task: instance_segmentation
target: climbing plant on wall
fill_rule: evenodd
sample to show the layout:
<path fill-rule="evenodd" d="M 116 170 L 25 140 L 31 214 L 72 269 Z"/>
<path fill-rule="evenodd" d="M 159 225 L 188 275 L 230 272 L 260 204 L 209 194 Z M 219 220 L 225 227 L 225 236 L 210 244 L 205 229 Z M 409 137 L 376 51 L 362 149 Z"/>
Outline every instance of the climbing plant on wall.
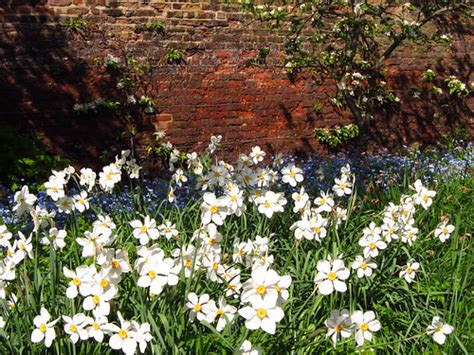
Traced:
<path fill-rule="evenodd" d="M 335 93 L 330 102 L 337 108 L 349 110 L 355 122 L 363 132 L 369 121 L 385 108 L 398 105 L 400 100 L 395 90 L 387 81 L 387 62 L 393 55 L 397 49 L 405 45 L 426 46 L 451 43 L 452 38 L 447 29 L 454 18 L 458 21 L 468 20 L 472 9 L 467 0 L 422 0 L 410 2 L 405 1 L 311 0 L 256 1 L 244 0 L 241 6 L 260 20 L 270 24 L 272 28 L 285 31 L 285 57 L 284 64 L 288 72 L 293 75 L 303 72 L 309 73 L 318 82 L 329 81 L 334 83 Z M 451 78 L 445 80 L 446 92 L 452 95 L 455 90 L 453 82 L 459 86 L 463 84 Z M 457 98 L 467 96 L 471 89 L 464 84 L 462 92 Z"/>

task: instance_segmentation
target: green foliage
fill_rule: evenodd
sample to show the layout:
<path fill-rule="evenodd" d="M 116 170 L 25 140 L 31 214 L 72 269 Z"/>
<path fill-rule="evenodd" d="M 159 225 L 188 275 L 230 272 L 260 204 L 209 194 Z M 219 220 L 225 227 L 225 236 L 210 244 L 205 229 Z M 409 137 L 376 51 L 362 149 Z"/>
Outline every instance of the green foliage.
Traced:
<path fill-rule="evenodd" d="M 318 140 L 321 144 L 326 145 L 332 148 L 340 146 L 346 143 L 359 135 L 359 127 L 355 124 L 349 124 L 347 125 L 337 126 L 329 128 L 325 128 L 315 129 L 313 133 Z"/>
<path fill-rule="evenodd" d="M 260 48 L 257 54 L 254 58 L 248 60 L 246 63 L 247 66 L 256 65 L 265 65 L 266 63 L 267 58 L 270 53 L 270 48 Z"/>
<path fill-rule="evenodd" d="M 184 60 L 184 54 L 182 51 L 175 49 L 169 49 L 167 53 L 165 55 L 165 59 L 166 63 L 171 64 L 179 64 L 183 62 Z"/>
<path fill-rule="evenodd" d="M 121 105 L 119 101 L 112 99 L 105 98 L 101 98 L 96 100 L 80 104 L 75 104 L 72 110 L 78 114 L 87 114 L 92 112 L 97 113 L 107 111 L 114 111 L 118 109 Z"/>
<path fill-rule="evenodd" d="M 163 22 L 161 21 L 150 21 L 143 24 L 139 24 L 135 26 L 135 32 L 139 33 L 142 32 L 163 33 L 165 30 L 165 26 Z"/>
<path fill-rule="evenodd" d="M 84 18 L 80 15 L 77 17 L 71 18 L 65 22 L 64 23 L 60 23 L 60 26 L 64 28 L 67 32 L 78 34 L 84 37 L 90 34 L 92 22 L 89 20 Z"/>
<path fill-rule="evenodd" d="M 323 108 L 323 104 L 320 102 L 318 102 L 314 104 L 313 106 L 314 112 L 315 110 L 318 114 L 319 113 L 321 112 Z"/>
<path fill-rule="evenodd" d="M 438 74 L 432 70 L 430 69 L 429 69 L 422 73 L 422 75 L 423 81 L 427 82 L 431 82 L 436 78 Z"/>
<path fill-rule="evenodd" d="M 173 146 L 167 143 L 163 142 L 163 140 L 165 137 L 165 132 L 160 131 L 153 133 L 155 140 L 149 143 L 146 148 L 147 158 L 157 158 L 166 164 L 170 161 L 171 154 L 173 153 Z M 175 150 L 177 163 L 180 165 L 184 165 L 186 163 L 187 159 L 186 153 Z"/>
<path fill-rule="evenodd" d="M 12 127 L 5 123 L 0 131 L 0 185 L 6 186 L 15 190 L 27 183 L 40 182 L 47 180 L 50 174 L 52 169 L 60 169 L 69 164 L 68 160 L 55 155 L 51 153 L 42 141 L 43 136 L 37 133 L 21 131 Z"/>
<path fill-rule="evenodd" d="M 449 94 L 457 97 L 468 96 L 471 92 L 470 88 L 456 77 L 455 76 L 451 76 L 447 78 L 446 77 L 445 81 L 448 87 L 448 90 Z"/>
<path fill-rule="evenodd" d="M 466 127 L 459 125 L 453 127 L 447 132 L 442 135 L 441 139 L 441 143 L 448 149 L 457 156 L 460 154 L 468 153 L 457 148 L 463 146 L 469 141 L 469 135 Z"/>

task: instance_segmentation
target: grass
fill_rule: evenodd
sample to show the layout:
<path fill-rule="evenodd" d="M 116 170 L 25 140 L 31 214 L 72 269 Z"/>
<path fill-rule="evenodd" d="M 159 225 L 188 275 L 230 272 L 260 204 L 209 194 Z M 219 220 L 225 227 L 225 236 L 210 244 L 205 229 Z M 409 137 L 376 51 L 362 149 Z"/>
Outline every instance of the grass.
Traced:
<path fill-rule="evenodd" d="M 380 226 L 382 222 L 381 212 L 390 201 L 397 204 L 402 193 L 411 193 L 407 186 L 394 187 L 385 192 L 356 190 L 352 197 L 353 210 L 340 228 L 329 227 L 328 236 L 320 243 L 304 240 L 297 242 L 289 228 L 299 217 L 286 206 L 284 213 L 277 213 L 270 219 L 259 213 L 253 204 L 242 217 L 229 216 L 219 230 L 224 237 L 221 243 L 223 259 L 230 265 L 235 240 L 254 240 L 257 235 L 270 237 L 270 253 L 275 259 L 272 267 L 280 275 L 292 275 L 289 300 L 282 305 L 286 316 L 277 325 L 276 335 L 269 335 L 261 330 L 251 331 L 245 328 L 243 318 L 239 316 L 220 333 L 210 324 L 189 321 L 185 305 L 188 292 L 207 293 L 215 300 L 223 293 L 223 285 L 210 281 L 204 272 L 195 272 L 191 278 L 181 277 L 180 282 L 156 297 L 150 297 L 145 289 L 136 286 L 138 273 L 127 273 L 119 285 L 119 293 L 114 299 L 109 321 L 115 321 L 118 309 L 127 318 L 149 323 L 154 338 L 147 348 L 147 353 L 224 354 L 235 352 L 246 338 L 268 354 L 285 353 L 306 354 L 369 352 L 404 354 L 434 353 L 469 354 L 474 352 L 473 331 L 472 236 L 474 211 L 473 200 L 474 178 L 441 180 L 434 188 L 437 192 L 433 205 L 427 210 L 418 207 L 415 224 L 420 230 L 418 238 L 412 246 L 395 241 L 375 259 L 378 266 L 373 277 L 359 279 L 351 269 L 347 292 L 322 296 L 316 291 L 314 281 L 317 262 L 329 255 L 336 256 L 342 254 L 347 268 L 363 250 L 358 244 L 363 228 L 373 221 Z M 55 319 L 63 315 L 71 316 L 82 311 L 82 297 L 71 300 L 64 297 L 68 281 L 62 272 L 64 266 L 73 269 L 82 264 L 91 264 L 94 260 L 81 258 L 81 247 L 74 241 L 88 230 L 92 230 L 91 221 L 79 214 L 73 213 L 67 219 L 67 247 L 62 251 L 39 245 L 40 234 L 33 234 L 34 259 L 26 259 L 16 268 L 16 279 L 7 283 L 7 295 L 13 293 L 18 297 L 15 308 L 10 308 L 4 300 L 0 300 L 0 312 L 7 324 L 1 331 L 0 353 L 46 353 L 43 343 L 33 344 L 30 340 L 34 319 L 43 305 Z M 327 327 L 323 324 L 332 310 L 345 308 L 351 310 L 374 310 L 383 328 L 374 334 L 374 340 L 357 349 L 352 337 L 339 342 L 336 349 L 326 337 Z M 158 200 L 152 203 L 155 212 L 150 215 L 159 224 L 166 220 L 172 221 L 180 232 L 178 240 L 158 239 L 158 243 L 168 257 L 176 247 L 189 243 L 200 222 L 200 201 L 190 203 L 181 209 Z M 134 212 L 110 215 L 117 225 L 114 247 L 126 249 L 131 261 L 135 260 L 137 244 L 128 221 L 143 218 L 148 209 L 138 189 Z M 92 339 L 72 344 L 64 332 L 61 320 L 56 327 L 57 336 L 48 352 L 59 354 L 112 354 L 106 339 L 101 345 Z M 440 347 L 426 333 L 426 328 L 436 314 L 456 329 Z M 447 216 L 456 229 L 445 244 L 432 235 L 442 216 Z M 414 283 L 408 284 L 398 276 L 401 266 L 414 259 L 421 264 Z M 241 268 L 242 283 L 250 277 L 250 269 Z M 230 298 L 227 302 L 239 308 L 239 300 Z M 26 227 L 16 225 L 7 227 L 13 232 Z"/>

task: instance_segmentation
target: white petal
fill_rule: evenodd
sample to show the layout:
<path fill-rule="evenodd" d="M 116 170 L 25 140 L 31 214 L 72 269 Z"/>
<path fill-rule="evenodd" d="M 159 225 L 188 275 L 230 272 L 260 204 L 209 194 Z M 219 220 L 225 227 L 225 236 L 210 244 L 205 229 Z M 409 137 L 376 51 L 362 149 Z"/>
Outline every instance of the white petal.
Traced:
<path fill-rule="evenodd" d="M 239 309 L 238 313 L 243 317 L 246 319 L 250 319 L 256 315 L 256 311 L 251 307 L 247 306 L 246 307 Z"/>
<path fill-rule="evenodd" d="M 283 320 L 284 314 L 284 313 L 282 309 L 278 307 L 270 309 L 267 310 L 267 311 L 269 319 L 270 317 L 273 321 L 277 322 L 281 321 L 282 318 Z"/>
<path fill-rule="evenodd" d="M 380 330 L 381 326 L 380 322 L 378 320 L 374 320 L 368 323 L 369 329 L 369 330 L 374 332 Z"/>
<path fill-rule="evenodd" d="M 248 319 L 245 323 L 245 325 L 248 329 L 253 330 L 260 328 L 261 324 L 260 317 L 259 319 L 256 315 L 252 318 Z"/>
<path fill-rule="evenodd" d="M 345 283 L 337 279 L 333 281 L 334 287 L 338 292 L 343 292 L 347 291 L 347 287 Z"/>
<path fill-rule="evenodd" d="M 327 274 L 331 271 L 331 266 L 329 262 L 330 261 L 324 260 L 323 261 L 319 261 L 317 264 L 317 270 L 321 272 L 323 272 Z"/>
<path fill-rule="evenodd" d="M 359 346 L 363 345 L 364 341 L 365 341 L 363 331 L 359 330 L 359 332 L 358 330 L 355 336 L 356 341 L 358 345 Z"/>
<path fill-rule="evenodd" d="M 261 328 L 268 333 L 273 335 L 275 333 L 276 329 L 276 323 L 272 320 L 269 318 L 263 318 L 261 322 Z"/>
<path fill-rule="evenodd" d="M 41 342 L 44 338 L 44 333 L 42 332 L 38 329 L 34 329 L 31 335 L 31 341 L 34 343 Z"/>
<path fill-rule="evenodd" d="M 444 324 L 442 328 L 442 332 L 445 334 L 451 334 L 454 329 L 453 327 L 447 324 Z"/>
<path fill-rule="evenodd" d="M 328 295 L 332 293 L 334 288 L 333 289 L 333 284 L 330 280 L 326 280 L 319 284 L 319 289 L 320 293 L 324 295 Z"/>
<path fill-rule="evenodd" d="M 446 340 L 446 336 L 441 332 L 435 332 L 432 336 L 435 342 L 441 345 L 444 344 L 445 340 Z"/>

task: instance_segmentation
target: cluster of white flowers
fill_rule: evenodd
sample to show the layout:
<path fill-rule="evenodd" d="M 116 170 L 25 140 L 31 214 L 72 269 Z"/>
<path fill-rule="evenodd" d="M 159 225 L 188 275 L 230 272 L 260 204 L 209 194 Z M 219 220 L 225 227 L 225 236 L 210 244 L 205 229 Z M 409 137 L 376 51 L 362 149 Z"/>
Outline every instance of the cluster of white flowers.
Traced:
<path fill-rule="evenodd" d="M 74 240 L 81 248 L 83 261 L 72 269 L 64 266 L 63 275 L 68 280 L 64 296 L 82 306 L 77 314 L 59 315 L 55 321 L 43 306 L 33 322 L 35 327 L 31 335 L 32 342 L 42 342 L 49 348 L 57 335 L 57 323 L 62 321 L 64 332 L 73 343 L 90 339 L 101 342 L 108 336 L 109 347 L 128 354 L 146 351 L 147 344 L 154 339 L 149 324 L 125 319 L 112 305 L 120 295 L 122 281 L 126 274 L 133 274 L 137 287 L 146 290 L 149 300 L 158 297 L 179 283 L 196 275 L 203 276 L 220 290 L 213 300 L 209 293 L 199 292 L 201 285 L 186 295 L 190 321 L 208 322 L 219 332 L 240 319 L 250 331 L 259 329 L 275 335 L 277 325 L 285 316 L 284 310 L 292 282 L 292 276 L 279 274 L 271 250 L 274 235 L 256 236 L 246 240 L 235 239 L 229 244 L 233 250 L 226 250 L 223 245 L 222 227 L 228 218 L 242 216 L 251 204 L 266 219 L 275 218 L 275 214 L 284 212 L 288 202 L 284 192 L 277 192 L 276 187 L 288 185 L 291 189 L 292 210 L 299 218 L 290 228 L 298 244 L 307 241 L 323 242 L 332 228 L 338 229 L 348 217 L 355 179 L 349 166 L 343 166 L 330 191 L 321 192 L 313 199 L 301 184 L 304 180 L 303 171 L 294 164 L 284 165 L 278 155 L 270 167 L 259 166 L 267 155 L 260 147 L 254 147 L 249 155 L 241 154 L 235 167 L 220 160 L 206 168 L 195 153 L 189 154 L 184 166 L 178 167 L 178 150 L 170 155 L 173 174 L 171 192 L 188 182 L 186 174 L 195 173 L 203 190 L 199 225 L 190 238 L 182 238 L 172 219 L 158 221 L 148 215 L 138 216 L 117 226 L 110 216 L 98 214 L 91 228 Z M 28 212 L 33 222 L 33 232 L 27 237 L 20 231 L 15 239 L 5 224 L 0 226 L 0 245 L 5 251 L 5 257 L 0 260 L 0 299 L 7 299 L 12 307 L 17 303 L 16 296 L 7 286 L 16 279 L 15 267 L 26 258 L 33 258 L 33 234 L 39 235 L 41 243 L 59 252 L 68 246 L 66 230 L 57 228 L 54 220 L 57 213 L 83 212 L 89 209 L 88 193 L 97 187 L 109 193 L 121 179 L 122 170 L 126 170 L 131 178 L 138 177 L 139 168 L 129 151 L 123 151 L 113 164 L 108 165 L 98 174 L 85 167 L 78 173 L 71 167 L 53 173 L 45 185 L 46 193 L 56 204 L 57 210 L 49 211 L 36 205 L 37 198 L 25 186 L 14 195 L 16 213 L 23 218 Z M 388 249 L 394 240 L 411 246 L 419 237 L 414 218 L 417 207 L 429 209 L 437 192 L 428 189 L 418 179 L 412 187 L 414 194 L 401 196 L 399 206 L 391 203 L 384 209 L 382 223 L 371 222 L 363 229 L 359 244 L 361 252 L 347 268 L 342 255 L 317 261 L 314 283 L 322 296 L 347 292 L 351 267 L 359 278 L 372 277 L 377 268 L 376 259 Z M 334 310 L 325 324 L 329 329 L 327 336 L 336 344 L 339 339 L 354 336 L 358 345 L 371 340 L 372 333 L 381 329 L 373 311 L 351 313 L 346 310 Z M 117 230 L 129 231 L 130 240 L 136 242 L 136 257 L 130 258 L 127 249 L 118 245 Z M 436 319 L 428 332 L 439 344 L 453 328 Z M 405 266 L 401 266 L 399 276 L 412 283 L 421 264 L 409 259 Z M 444 219 L 432 233 L 444 243 L 455 228 Z M 68 197 L 68 185 L 74 180 L 82 192 Z M 260 353 L 248 342 L 243 342 L 241 353 Z M 161 242 L 173 246 L 168 256 L 161 246 Z M 215 151 L 221 138 L 214 138 L 209 149 Z M 5 324 L 1 317 L 0 328 Z M 115 325 L 111 319 L 118 319 Z"/>
<path fill-rule="evenodd" d="M 80 340 L 84 341 L 91 338 L 100 343 L 103 342 L 105 334 L 109 336 L 109 346 L 115 350 L 121 350 L 126 354 L 132 354 L 136 353 L 138 347 L 141 353 L 145 352 L 147 345 L 153 338 L 150 332 L 150 327 L 148 323 L 141 324 L 135 321 L 128 321 L 123 318 L 120 312 L 117 313 L 120 324 L 120 326 L 108 322 L 107 317 L 98 312 L 93 312 L 93 317 L 87 316 L 83 313 L 76 314 L 71 317 L 63 315 L 62 319 L 64 323 L 63 330 L 69 337 L 71 342 L 75 344 Z M 60 318 L 51 321 L 51 315 L 43 306 L 39 315 L 36 316 L 33 321 L 35 328 L 30 336 L 33 343 L 43 342 L 48 349 L 57 335 L 54 326 L 59 322 Z"/>
<path fill-rule="evenodd" d="M 371 342 L 372 338 L 372 332 L 376 332 L 381 329 L 381 325 L 373 311 L 368 311 L 364 312 L 360 311 L 355 311 L 351 315 L 347 309 L 340 310 L 333 310 L 330 315 L 330 317 L 324 322 L 328 330 L 326 337 L 331 339 L 335 347 L 339 339 L 354 336 L 357 344 L 359 346 L 363 345 L 366 340 Z"/>

